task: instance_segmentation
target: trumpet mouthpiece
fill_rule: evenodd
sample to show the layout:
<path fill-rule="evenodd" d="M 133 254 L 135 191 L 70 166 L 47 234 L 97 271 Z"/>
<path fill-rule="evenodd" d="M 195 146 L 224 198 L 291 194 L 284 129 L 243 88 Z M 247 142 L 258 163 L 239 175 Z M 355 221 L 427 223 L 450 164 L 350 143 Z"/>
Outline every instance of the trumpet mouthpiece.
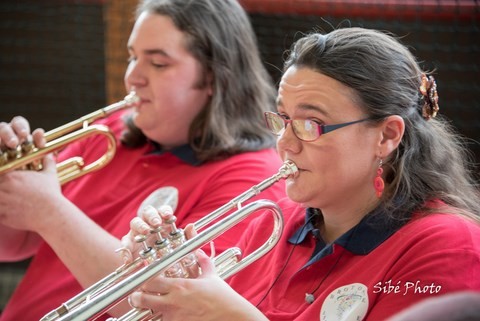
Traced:
<path fill-rule="evenodd" d="M 131 91 L 126 97 L 125 95 L 124 102 L 128 105 L 133 105 L 137 104 L 140 100 L 141 99 L 137 96 L 135 91 Z"/>
<path fill-rule="evenodd" d="M 282 177 L 287 178 L 292 177 L 290 178 L 294 178 L 297 176 L 298 172 L 298 168 L 294 162 L 290 160 L 288 160 L 284 162 L 284 163 L 280 169 L 281 170 L 279 170 L 282 176 Z"/>

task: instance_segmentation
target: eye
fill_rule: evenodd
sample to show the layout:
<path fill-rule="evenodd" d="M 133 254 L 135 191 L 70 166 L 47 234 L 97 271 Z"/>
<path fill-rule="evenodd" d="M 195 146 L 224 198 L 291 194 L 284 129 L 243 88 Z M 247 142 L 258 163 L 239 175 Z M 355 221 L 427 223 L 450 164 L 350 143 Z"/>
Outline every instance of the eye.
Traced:
<path fill-rule="evenodd" d="M 154 66 L 155 68 L 159 68 L 158 69 L 167 67 L 167 64 L 158 63 L 152 62 L 152 66 Z"/>
<path fill-rule="evenodd" d="M 128 63 L 135 62 L 137 58 L 136 57 L 131 55 L 131 56 L 128 57 L 127 61 Z"/>
<path fill-rule="evenodd" d="M 311 120 L 306 120 L 304 124 L 304 126 L 305 130 L 310 131 L 314 129 L 314 122 Z"/>
<path fill-rule="evenodd" d="M 284 113 L 278 113 L 280 117 L 281 117 L 286 120 L 288 120 L 291 118 L 289 116 Z"/>
<path fill-rule="evenodd" d="M 313 124 L 320 125 L 324 125 L 325 123 L 325 122 L 315 117 L 307 117 L 305 120 L 312 123 L 313 126 Z"/>

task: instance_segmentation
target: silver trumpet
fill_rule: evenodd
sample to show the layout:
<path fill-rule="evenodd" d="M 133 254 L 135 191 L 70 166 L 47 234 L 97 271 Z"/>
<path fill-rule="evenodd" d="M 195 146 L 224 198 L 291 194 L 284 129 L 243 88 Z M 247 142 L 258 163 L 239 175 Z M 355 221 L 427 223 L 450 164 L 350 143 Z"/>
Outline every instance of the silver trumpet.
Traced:
<path fill-rule="evenodd" d="M 89 320 L 107 311 L 112 307 L 127 297 L 144 283 L 157 275 L 162 274 L 168 277 L 196 277 L 185 272 L 176 273 L 178 265 L 184 265 L 185 261 L 192 263 L 191 257 L 194 251 L 207 244 L 258 210 L 269 210 L 272 214 L 274 221 L 274 227 L 268 240 L 258 248 L 243 259 L 241 250 L 237 248 L 230 248 L 214 258 L 215 266 L 219 275 L 225 279 L 237 273 L 269 252 L 277 243 L 283 231 L 283 218 L 281 209 L 275 202 L 268 200 L 257 200 L 242 207 L 242 203 L 250 199 L 280 180 L 296 176 L 298 169 L 292 161 L 286 161 L 276 174 L 252 187 L 226 204 L 194 223 L 196 231 L 206 228 L 196 236 L 188 240 L 183 239 L 183 230 L 175 228 L 174 222 L 170 223 L 170 234 L 182 238 L 181 244 L 174 246 L 172 250 L 158 256 L 161 246 L 154 250 L 146 244 L 145 239 L 140 236 L 135 241 L 144 243 L 144 247 L 137 259 L 130 263 L 122 266 L 112 273 L 63 304 L 43 317 L 40 321 L 62 320 Z M 151 310 L 133 309 L 119 318 L 110 318 L 109 321 L 126 321 L 155 320 Z M 151 232 L 158 235 L 157 244 L 162 243 L 166 241 L 159 229 Z M 237 210 L 227 215 L 230 210 Z M 221 216 L 226 216 L 217 221 Z"/>

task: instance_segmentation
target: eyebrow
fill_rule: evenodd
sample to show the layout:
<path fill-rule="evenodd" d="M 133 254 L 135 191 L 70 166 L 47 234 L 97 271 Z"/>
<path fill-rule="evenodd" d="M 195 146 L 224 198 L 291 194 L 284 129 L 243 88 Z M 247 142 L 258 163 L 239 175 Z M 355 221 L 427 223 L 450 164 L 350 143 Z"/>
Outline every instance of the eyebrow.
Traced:
<path fill-rule="evenodd" d="M 161 55 L 166 57 L 170 57 L 168 53 L 162 49 L 145 49 L 147 50 L 143 50 L 143 53 L 147 55 Z M 128 46 L 128 51 L 135 51 L 132 46 Z"/>
<path fill-rule="evenodd" d="M 328 117 L 330 115 L 329 114 L 324 108 L 318 107 L 320 106 L 309 104 L 303 103 L 297 106 L 297 107 L 303 111 L 316 111 Z M 276 101 L 277 107 L 284 107 L 283 101 L 281 99 L 277 97 Z"/>

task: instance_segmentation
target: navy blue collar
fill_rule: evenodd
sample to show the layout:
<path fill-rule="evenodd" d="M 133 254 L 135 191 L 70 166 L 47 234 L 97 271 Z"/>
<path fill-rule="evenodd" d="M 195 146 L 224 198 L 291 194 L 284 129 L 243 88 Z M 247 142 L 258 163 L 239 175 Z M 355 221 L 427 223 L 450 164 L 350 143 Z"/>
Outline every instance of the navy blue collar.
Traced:
<path fill-rule="evenodd" d="M 308 265 L 332 253 L 334 243 L 357 255 L 366 255 L 372 251 L 386 240 L 403 225 L 402 224 L 388 223 L 385 222 L 385 215 L 381 209 L 377 209 L 365 216 L 358 224 L 334 241 L 333 244 L 326 244 L 320 235 L 319 230 L 315 228 L 315 224 L 323 219 L 322 214 L 318 209 L 310 208 L 306 209 L 305 224 L 300 227 L 288 240 L 291 244 L 297 245 L 303 243 L 310 232 L 317 240 L 315 249 L 310 260 L 307 264 Z"/>
<path fill-rule="evenodd" d="M 188 164 L 194 166 L 198 166 L 203 163 L 197 158 L 195 153 L 191 146 L 187 144 L 174 148 L 170 150 L 163 150 L 160 144 L 154 142 L 150 142 L 154 149 L 148 153 L 151 154 L 155 154 L 160 155 L 167 152 L 170 152 L 177 157 Z"/>

